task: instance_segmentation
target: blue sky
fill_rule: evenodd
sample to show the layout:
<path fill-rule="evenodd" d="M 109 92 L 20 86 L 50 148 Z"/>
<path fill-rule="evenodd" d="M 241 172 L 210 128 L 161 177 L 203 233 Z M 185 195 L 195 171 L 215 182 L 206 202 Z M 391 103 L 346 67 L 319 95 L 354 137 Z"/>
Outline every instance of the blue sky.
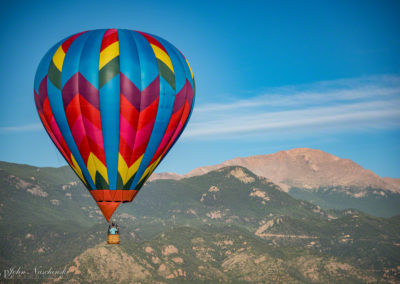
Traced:
<path fill-rule="evenodd" d="M 215 164 L 234 157 L 267 154 L 298 147 L 308 147 L 323 150 L 343 158 L 348 158 L 382 176 L 400 177 L 400 36 L 400 1 L 112 1 L 69 1 L 3 1 L 0 20 L 2 40 L 0 47 L 0 160 L 44 166 L 59 166 L 65 164 L 40 124 L 33 100 L 33 81 L 36 68 L 42 56 L 57 41 L 80 31 L 98 28 L 123 28 L 139 30 L 159 35 L 177 46 L 189 60 L 196 79 L 197 99 L 192 118 L 185 132 L 158 170 L 185 173 L 198 166 Z"/>

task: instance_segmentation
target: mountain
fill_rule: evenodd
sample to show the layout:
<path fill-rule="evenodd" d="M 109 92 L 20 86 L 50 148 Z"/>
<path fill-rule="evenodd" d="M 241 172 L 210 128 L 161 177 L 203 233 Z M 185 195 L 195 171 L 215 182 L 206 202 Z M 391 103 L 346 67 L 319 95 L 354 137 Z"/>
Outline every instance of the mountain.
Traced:
<path fill-rule="evenodd" d="M 28 272 L 28 279 L 43 283 L 43 276 L 34 274 L 34 267 L 66 272 L 62 276 L 46 277 L 47 282 L 90 283 L 120 283 L 133 282 L 144 283 L 231 282 L 252 283 L 311 283 L 363 283 L 368 282 L 395 283 L 400 280 L 400 254 L 399 247 L 400 216 L 389 218 L 379 218 L 367 215 L 357 210 L 323 210 L 318 206 L 292 197 L 267 178 L 261 177 L 242 167 L 232 166 L 221 168 L 203 175 L 177 180 L 156 180 L 146 184 L 133 203 L 120 206 L 114 217 L 121 229 L 121 246 L 110 246 L 105 244 L 106 223 L 95 203 L 69 168 L 41 168 L 0 162 L 0 272 L 20 267 Z M 15 280 L 23 276 L 13 275 Z"/>
<path fill-rule="evenodd" d="M 227 166 L 243 166 L 256 174 L 267 178 L 293 196 L 300 199 L 306 200 L 325 208 L 337 209 L 356 208 L 373 215 L 387 217 L 394 216 L 400 213 L 400 179 L 382 178 L 371 171 L 363 168 L 349 159 L 343 159 L 322 151 L 306 148 L 299 148 L 286 151 L 281 151 L 274 154 L 253 156 L 229 160 L 217 165 L 197 168 L 183 176 L 175 175 L 174 179 L 197 176 Z M 162 179 L 164 175 L 158 174 L 153 179 Z M 171 174 L 164 177 L 171 178 Z"/>
<path fill-rule="evenodd" d="M 299 148 L 290 150 L 277 152 L 276 154 L 252 156 L 245 158 L 237 158 L 226 161 L 218 165 L 198 168 L 185 175 L 185 177 L 189 177 L 207 173 L 208 172 L 222 167 L 236 165 L 245 167 L 258 175 L 266 177 L 287 191 L 291 188 L 299 188 L 312 189 L 324 187 L 340 187 L 377 188 L 396 192 L 400 192 L 399 183 L 389 179 L 383 179 L 371 171 L 363 168 L 354 162 L 348 159 L 342 159 L 320 150 L 305 148 Z"/>
<path fill-rule="evenodd" d="M 169 172 L 162 172 L 160 173 L 153 173 L 148 180 L 148 181 L 152 181 L 162 179 L 169 179 L 178 180 L 182 178 L 183 178 L 183 176 L 175 173 Z"/>
<path fill-rule="evenodd" d="M 397 192 L 400 192 L 400 180 L 399 178 L 395 178 L 385 177 L 383 179 L 386 183 L 390 184 L 392 189 L 393 189 Z"/>

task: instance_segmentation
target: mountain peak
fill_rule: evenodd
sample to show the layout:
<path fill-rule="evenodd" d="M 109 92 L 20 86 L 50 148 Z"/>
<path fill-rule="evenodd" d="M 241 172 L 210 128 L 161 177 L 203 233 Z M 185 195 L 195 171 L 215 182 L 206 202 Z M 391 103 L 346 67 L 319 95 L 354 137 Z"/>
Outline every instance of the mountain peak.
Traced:
<path fill-rule="evenodd" d="M 371 171 L 366 169 L 349 159 L 343 159 L 331 154 L 318 149 L 304 148 L 296 148 L 271 154 L 246 157 L 239 157 L 216 165 L 197 168 L 188 173 L 184 177 L 198 176 L 222 167 L 235 165 L 244 167 L 258 175 L 269 179 L 280 186 L 283 190 L 287 191 L 291 188 L 295 188 L 316 189 L 324 187 L 338 187 L 349 188 L 354 187 L 362 189 L 375 188 L 399 192 L 400 188 L 399 183 L 388 179 L 383 179 Z"/>

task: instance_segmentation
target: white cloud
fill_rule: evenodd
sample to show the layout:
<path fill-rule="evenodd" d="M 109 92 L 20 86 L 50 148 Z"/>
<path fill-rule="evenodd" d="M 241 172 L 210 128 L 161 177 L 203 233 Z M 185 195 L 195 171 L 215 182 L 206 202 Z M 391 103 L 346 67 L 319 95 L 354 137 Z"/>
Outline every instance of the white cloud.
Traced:
<path fill-rule="evenodd" d="M 43 126 L 41 124 L 37 123 L 35 124 L 29 124 L 17 126 L 6 126 L 0 127 L 0 133 L 21 132 L 25 132 L 42 130 L 43 128 Z"/>
<path fill-rule="evenodd" d="M 236 137 L 240 135 L 260 135 L 260 132 L 274 131 L 275 134 L 290 130 L 295 130 L 297 134 L 302 131 L 306 135 L 311 131 L 336 131 L 363 130 L 381 128 L 400 128 L 400 77 L 394 76 L 376 76 L 361 78 L 320 82 L 313 84 L 270 89 L 266 92 L 248 99 L 237 99 L 224 103 L 195 106 L 192 119 L 183 137 L 191 138 L 222 139 Z"/>

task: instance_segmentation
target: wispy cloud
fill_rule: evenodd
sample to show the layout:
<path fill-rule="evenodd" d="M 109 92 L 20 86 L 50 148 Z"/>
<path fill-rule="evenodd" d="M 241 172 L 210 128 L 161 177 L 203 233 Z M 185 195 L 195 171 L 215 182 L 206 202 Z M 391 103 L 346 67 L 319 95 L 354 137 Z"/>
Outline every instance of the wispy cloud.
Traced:
<path fill-rule="evenodd" d="M 394 128 L 400 128 L 400 76 L 374 76 L 358 78 L 319 82 L 312 84 L 266 89 L 257 95 L 232 99 L 225 103 L 197 105 L 194 110 L 193 115 L 183 137 L 194 139 L 227 139 L 257 136 L 270 136 L 294 132 L 298 135 L 327 131 L 357 131 Z M 27 132 L 43 130 L 41 123 L 35 123 L 25 125 L 0 127 L 0 133 Z"/>
<path fill-rule="evenodd" d="M 26 132 L 42 130 L 43 128 L 43 126 L 41 124 L 37 123 L 35 124 L 30 124 L 15 126 L 6 126 L 0 127 L 0 133 L 4 133 L 19 132 Z"/>
<path fill-rule="evenodd" d="M 260 133 L 268 133 L 272 130 L 275 134 L 285 131 L 293 130 L 306 134 L 310 132 L 329 130 L 330 131 L 341 131 L 374 129 L 379 128 L 395 128 L 400 127 L 400 76 L 374 76 L 352 79 L 329 81 L 306 85 L 269 89 L 258 95 L 245 99 L 241 98 L 224 103 L 201 105 L 195 108 L 191 122 L 185 134 L 187 138 L 223 139 L 247 135 L 256 135 L 260 137 Z"/>

